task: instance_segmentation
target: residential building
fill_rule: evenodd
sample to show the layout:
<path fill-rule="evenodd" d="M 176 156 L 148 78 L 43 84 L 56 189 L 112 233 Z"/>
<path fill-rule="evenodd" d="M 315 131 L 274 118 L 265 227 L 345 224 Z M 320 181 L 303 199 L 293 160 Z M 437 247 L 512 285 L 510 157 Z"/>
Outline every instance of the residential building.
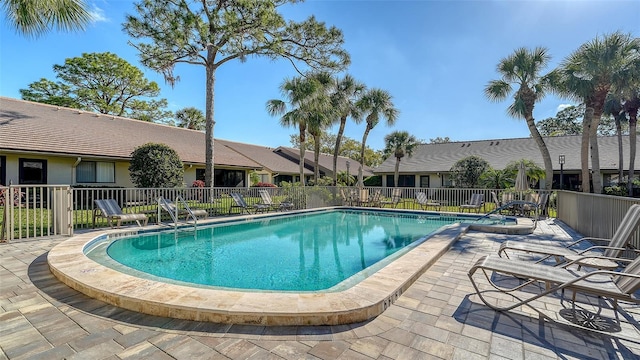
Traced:
<path fill-rule="evenodd" d="M 544 169 L 544 163 L 538 147 L 533 138 L 517 138 L 513 139 L 498 139 L 474 141 L 460 141 L 445 143 L 423 144 L 415 148 L 411 157 L 406 156 L 400 161 L 398 187 L 449 187 L 455 185 L 450 175 L 450 169 L 459 160 L 473 155 L 485 159 L 493 169 L 504 169 L 510 162 L 525 159 L 532 161 Z M 544 141 L 550 153 L 554 170 L 553 187 L 559 189 L 561 168 L 563 173 L 564 189 L 579 190 L 581 182 L 581 135 L 571 136 L 545 137 Z M 616 136 L 598 137 L 601 171 L 605 186 L 618 181 L 618 140 Z M 393 186 L 396 158 L 390 157 L 374 170 L 374 174 L 382 176 L 383 186 Z M 629 136 L 622 136 L 623 167 L 628 170 L 629 158 Z M 564 159 L 562 167 L 559 160 L 562 154 Z M 544 179 L 538 185 L 544 188 Z"/>
<path fill-rule="evenodd" d="M 177 152 L 185 167 L 184 185 L 189 186 L 196 180 L 203 180 L 205 169 L 205 136 L 203 132 L 109 115 L 8 98 L 0 96 L 0 184 L 65 184 L 104 187 L 133 187 L 128 170 L 131 153 L 138 147 L 146 143 L 159 143 L 166 144 Z M 217 139 L 214 143 L 214 187 L 245 187 L 250 185 L 249 174 L 253 170 L 261 177 L 261 181 L 278 184 L 282 181 L 299 181 L 299 150 L 283 147 L 274 148 Z M 321 175 L 332 176 L 332 155 L 321 154 Z M 304 173 L 307 180 L 313 177 L 313 152 L 308 151 L 304 164 Z M 338 171 L 347 171 L 349 159 L 340 157 Z M 365 175 L 372 175 L 371 169 L 365 168 Z M 359 164 L 351 159 L 356 172 Z"/>

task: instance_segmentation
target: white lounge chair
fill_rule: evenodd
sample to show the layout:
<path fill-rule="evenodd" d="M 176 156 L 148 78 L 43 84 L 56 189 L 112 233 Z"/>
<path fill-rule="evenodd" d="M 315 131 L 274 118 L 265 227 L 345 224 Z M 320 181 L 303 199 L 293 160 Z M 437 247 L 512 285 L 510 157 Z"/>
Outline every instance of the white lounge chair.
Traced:
<path fill-rule="evenodd" d="M 243 196 L 239 193 L 229 193 L 234 202 L 229 209 L 229 214 L 231 214 L 233 208 L 241 208 L 241 213 L 245 211 L 249 214 L 251 213 L 251 209 L 255 210 L 255 212 L 263 212 L 268 210 L 271 206 L 264 204 L 260 204 L 248 205 L 245 200 Z"/>
<path fill-rule="evenodd" d="M 616 230 L 611 239 L 606 239 L 590 237 L 584 237 L 564 247 L 532 243 L 520 241 L 506 241 L 500 247 L 497 255 L 508 257 L 509 252 L 523 252 L 543 255 L 544 257 L 537 262 L 541 262 L 553 256 L 558 264 L 564 260 L 572 260 L 579 256 L 594 255 L 594 250 L 604 250 L 604 253 L 596 253 L 609 258 L 618 258 L 623 250 L 628 250 L 627 246 L 632 237 L 633 233 L 640 228 L 640 205 L 634 204 L 627 211 L 619 226 Z M 575 250 L 575 246 L 585 241 L 592 241 L 595 240 L 607 241 L 609 245 L 603 246 L 592 246 L 586 249 L 580 250 Z M 608 260 L 600 263 L 612 263 Z"/>
<path fill-rule="evenodd" d="M 133 213 L 125 214 L 114 199 L 96 199 L 94 202 L 97 208 L 94 209 L 93 214 L 93 226 L 95 226 L 95 221 L 97 217 L 102 217 L 107 219 L 109 225 L 114 228 L 114 221 L 117 227 L 121 227 L 122 222 L 135 221 L 139 226 L 146 226 L 148 222 L 148 218 L 145 214 Z M 142 220 L 143 225 L 140 224 Z"/>
<path fill-rule="evenodd" d="M 278 210 L 289 210 L 293 209 L 294 205 L 292 202 L 288 201 L 279 202 L 279 203 L 274 202 L 270 194 L 267 190 L 262 189 L 258 191 L 262 199 L 261 205 L 262 204 L 269 206 L 271 209 Z"/>
<path fill-rule="evenodd" d="M 480 193 L 475 193 L 473 194 L 472 194 L 470 199 L 468 203 L 460 205 L 460 212 L 464 212 L 465 209 L 469 210 L 469 212 L 473 209 L 475 209 L 477 214 L 482 206 L 483 206 L 484 202 L 484 194 Z"/>
<path fill-rule="evenodd" d="M 158 197 L 158 204 L 166 211 L 170 213 L 175 215 L 177 213 L 178 220 L 180 216 L 184 216 L 186 221 L 190 216 L 195 220 L 199 217 L 206 219 L 208 216 L 208 211 L 204 209 L 187 209 L 185 208 L 181 209 L 177 209 L 175 203 L 163 197 Z M 158 223 L 160 220 L 158 218 Z"/>
<path fill-rule="evenodd" d="M 385 200 L 380 201 L 380 206 L 384 208 L 387 204 L 388 205 L 396 209 L 399 203 L 402 199 L 402 189 L 398 188 L 393 188 L 391 197 L 389 200 Z"/>
<path fill-rule="evenodd" d="M 416 197 L 415 201 L 423 210 L 427 210 L 430 206 L 431 207 L 435 208 L 438 212 L 440 209 L 440 203 L 432 200 L 428 198 L 427 194 L 423 192 L 416 192 Z"/>

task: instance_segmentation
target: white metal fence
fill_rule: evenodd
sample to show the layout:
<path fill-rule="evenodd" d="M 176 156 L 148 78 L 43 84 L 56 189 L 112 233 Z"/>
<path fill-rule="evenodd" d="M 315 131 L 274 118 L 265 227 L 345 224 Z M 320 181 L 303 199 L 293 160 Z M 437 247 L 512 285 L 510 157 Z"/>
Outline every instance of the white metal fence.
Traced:
<path fill-rule="evenodd" d="M 494 200 L 502 199 L 503 190 L 493 189 L 413 188 L 398 188 L 400 197 L 397 203 L 390 202 L 394 195 L 394 188 L 366 187 L 362 189 L 354 187 L 329 187 L 225 188 L 105 188 L 58 186 L 18 186 L 0 187 L 0 209 L 3 221 L 3 226 L 0 232 L 3 239 L 10 240 L 43 236 L 62 235 L 72 235 L 74 230 L 109 226 L 106 219 L 94 216 L 95 199 L 115 199 L 125 213 L 146 213 L 151 223 L 158 221 L 169 221 L 169 215 L 161 212 L 162 219 L 157 219 L 157 200 L 160 196 L 173 201 L 179 196 L 192 208 L 206 210 L 210 216 L 225 216 L 241 212 L 229 194 L 233 192 L 241 193 L 249 205 L 261 203 L 260 190 L 266 190 L 275 203 L 290 202 L 293 209 L 303 209 L 342 205 L 392 207 L 411 209 L 424 209 L 415 202 L 417 192 L 423 192 L 430 201 L 440 205 L 430 209 L 457 212 L 461 204 L 468 202 L 472 195 L 478 193 L 483 194 L 485 202 L 478 212 L 487 213 L 497 208 Z M 555 202 L 553 195 L 550 202 L 552 207 Z"/>
<path fill-rule="evenodd" d="M 625 197 L 591 194 L 576 192 L 558 191 L 558 218 L 566 224 L 577 231 L 586 236 L 610 239 L 619 226 L 628 209 L 634 204 L 640 204 L 640 199 Z M 636 230 L 631 241 L 631 245 L 636 249 L 640 249 L 640 230 Z"/>
<path fill-rule="evenodd" d="M 73 234 L 71 198 L 71 187 L 67 185 L 17 186 L 12 185 L 7 187 L 0 187 L 0 240 L 10 241 L 15 239 L 32 238 L 45 236 L 64 235 L 69 236 Z"/>

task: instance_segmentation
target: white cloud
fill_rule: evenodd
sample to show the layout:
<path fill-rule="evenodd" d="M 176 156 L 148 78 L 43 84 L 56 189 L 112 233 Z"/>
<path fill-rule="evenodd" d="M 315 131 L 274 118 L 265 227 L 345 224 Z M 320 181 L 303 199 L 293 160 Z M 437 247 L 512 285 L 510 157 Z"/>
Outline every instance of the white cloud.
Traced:
<path fill-rule="evenodd" d="M 557 108 L 557 112 L 559 112 L 569 107 L 574 106 L 576 105 L 572 104 L 559 104 Z"/>
<path fill-rule="evenodd" d="M 91 16 L 94 23 L 103 22 L 108 22 L 109 20 L 105 15 L 104 10 L 98 7 L 97 5 L 93 4 L 89 10 L 89 12 Z"/>

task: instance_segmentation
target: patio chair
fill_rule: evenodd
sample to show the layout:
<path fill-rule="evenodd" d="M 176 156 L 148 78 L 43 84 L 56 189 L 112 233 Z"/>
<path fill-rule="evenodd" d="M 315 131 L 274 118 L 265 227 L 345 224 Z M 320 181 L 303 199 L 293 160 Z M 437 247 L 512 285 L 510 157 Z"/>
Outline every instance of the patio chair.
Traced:
<path fill-rule="evenodd" d="M 381 192 L 381 190 L 375 190 L 371 195 L 369 190 L 367 189 L 361 189 L 359 193 L 360 193 L 358 201 L 359 206 L 371 206 L 369 207 L 379 206 L 380 202 Z"/>
<path fill-rule="evenodd" d="M 187 208 L 181 209 L 177 209 L 175 204 L 169 200 L 163 197 L 158 197 L 158 204 L 166 211 L 172 214 L 177 214 L 178 220 L 180 216 L 184 216 L 186 222 L 190 215 L 194 220 L 198 220 L 195 218 L 201 217 L 205 220 L 208 216 L 208 211 L 204 209 L 190 209 L 192 208 L 186 209 Z M 158 223 L 160 220 L 158 218 Z"/>
<path fill-rule="evenodd" d="M 239 193 L 230 193 L 230 197 L 231 196 L 234 202 L 229 209 L 229 215 L 234 208 L 241 208 L 241 213 L 245 211 L 249 214 L 251 214 L 251 209 L 255 210 L 255 212 L 263 212 L 268 210 L 271 206 L 264 204 L 260 204 L 248 205 L 245 200 L 243 196 Z"/>
<path fill-rule="evenodd" d="M 356 189 L 340 189 L 342 200 L 343 198 L 343 204 L 351 206 L 359 204 L 360 200 Z"/>
<path fill-rule="evenodd" d="M 496 192 L 491 191 L 493 192 L 490 192 L 492 200 L 492 201 L 495 205 L 495 210 L 493 211 L 497 211 L 499 208 L 499 214 L 510 213 L 510 209 L 509 208 L 505 208 L 501 209 L 502 205 L 503 206 L 507 204 L 501 201 L 500 201 L 496 193 Z"/>
<path fill-rule="evenodd" d="M 622 300 L 640 304 L 640 300 L 632 295 L 640 288 L 640 257 L 635 258 L 622 272 L 606 270 L 598 270 L 589 272 L 570 270 L 565 267 L 557 267 L 517 260 L 507 259 L 492 255 L 487 255 L 480 258 L 468 271 L 468 275 L 480 299 L 489 307 L 498 311 L 507 311 L 526 304 L 535 309 L 531 302 L 546 295 L 559 291 L 570 290 L 574 292 L 573 299 L 574 303 L 576 293 L 580 293 L 608 298 L 614 301 L 614 309 L 618 305 L 617 301 Z M 497 304 L 505 304 L 492 297 L 487 299 L 475 280 L 474 275 L 477 271 L 481 271 L 491 286 L 498 291 L 505 294 L 518 290 L 534 282 L 541 282 L 545 284 L 545 289 L 537 294 L 526 291 L 519 292 L 518 296 L 511 294 L 516 301 L 510 305 L 501 306 Z M 495 283 L 492 279 L 493 274 L 501 274 L 513 277 L 518 280 L 518 285 L 511 288 L 505 288 Z M 526 298 L 522 298 L 522 294 L 528 294 Z"/>
<path fill-rule="evenodd" d="M 387 205 L 394 207 L 392 208 L 397 208 L 399 202 L 401 201 L 402 197 L 402 189 L 398 188 L 394 188 L 392 191 L 391 199 L 387 200 L 381 200 L 380 202 L 380 206 L 384 208 Z"/>
<path fill-rule="evenodd" d="M 619 226 L 616 230 L 611 239 L 607 239 L 592 237 L 584 237 L 565 246 L 558 246 L 516 241 L 507 241 L 502 244 L 498 252 L 499 256 L 509 257 L 507 252 L 516 251 L 544 255 L 544 257 L 536 262 L 541 262 L 553 256 L 558 264 L 564 261 L 571 261 L 586 255 L 599 255 L 609 258 L 619 258 L 622 251 L 629 250 L 628 245 L 632 238 L 633 233 L 640 227 L 640 204 L 634 204 L 627 211 Z M 591 241 L 593 240 L 608 241 L 608 246 L 592 246 L 583 250 L 577 250 L 571 249 L 577 245 L 585 241 Z M 591 266 L 588 261 L 582 261 L 582 264 L 599 268 L 614 267 L 610 260 L 600 260 L 593 258 Z M 604 250 L 604 253 L 598 252 L 594 254 L 594 250 Z M 611 266 L 604 266 L 608 264 Z"/>
<path fill-rule="evenodd" d="M 482 206 L 483 206 L 484 202 L 484 194 L 480 193 L 475 193 L 473 194 L 472 194 L 470 199 L 468 203 L 460 205 L 460 210 L 462 213 L 466 209 L 468 209 L 470 213 L 472 209 L 475 209 L 477 214 Z"/>
<path fill-rule="evenodd" d="M 432 200 L 428 198 L 427 194 L 423 192 L 416 192 L 416 194 L 415 203 L 419 205 L 423 210 L 427 210 L 430 207 L 434 207 L 438 212 L 440 208 L 440 203 Z"/>
<path fill-rule="evenodd" d="M 118 228 L 121 226 L 122 222 L 135 221 L 138 226 L 146 226 L 148 222 L 148 218 L 147 215 L 139 213 L 133 213 L 125 214 L 115 200 L 116 199 L 96 199 L 94 202 L 97 208 L 93 209 L 93 216 L 92 225 L 95 226 L 95 221 L 97 217 L 101 217 L 106 218 L 110 227 L 114 227 L 113 223 L 115 222 Z M 142 221 L 143 225 L 139 222 Z"/>
<path fill-rule="evenodd" d="M 262 204 L 269 206 L 271 209 L 278 210 L 289 210 L 293 209 L 294 206 L 292 202 L 288 201 L 278 202 L 280 203 L 275 203 L 271 197 L 270 193 L 266 190 L 263 189 L 258 191 L 262 199 L 261 205 Z"/>
<path fill-rule="evenodd" d="M 382 190 L 380 189 L 376 189 L 373 193 L 373 194 L 369 201 L 369 206 L 374 207 L 380 207 L 381 203 L 381 194 Z"/>
<path fill-rule="evenodd" d="M 549 193 L 542 193 L 540 194 L 532 194 L 527 196 L 526 200 L 534 204 L 524 204 L 522 209 L 523 215 L 531 217 L 533 214 L 542 215 L 545 213 L 548 200 L 549 200 Z"/>

